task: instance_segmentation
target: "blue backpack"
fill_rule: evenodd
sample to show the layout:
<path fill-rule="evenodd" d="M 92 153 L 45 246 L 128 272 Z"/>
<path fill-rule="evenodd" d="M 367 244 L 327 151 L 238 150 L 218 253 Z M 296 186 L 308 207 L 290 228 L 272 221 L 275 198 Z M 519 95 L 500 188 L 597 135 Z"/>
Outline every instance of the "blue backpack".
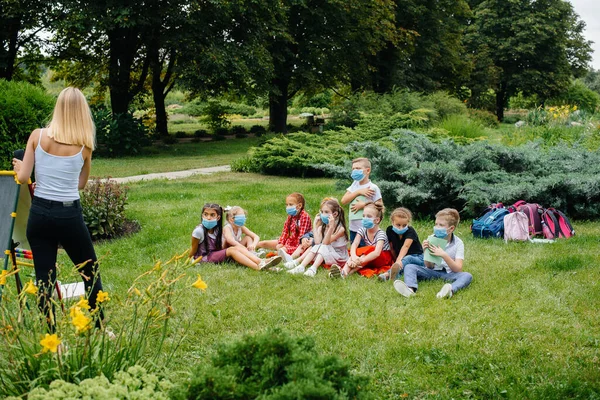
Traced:
<path fill-rule="evenodd" d="M 504 234 L 504 217 L 511 212 L 500 204 L 497 205 L 493 205 L 487 209 L 487 211 L 481 217 L 474 219 L 471 226 L 471 230 L 474 237 L 479 238 L 502 238 Z"/>

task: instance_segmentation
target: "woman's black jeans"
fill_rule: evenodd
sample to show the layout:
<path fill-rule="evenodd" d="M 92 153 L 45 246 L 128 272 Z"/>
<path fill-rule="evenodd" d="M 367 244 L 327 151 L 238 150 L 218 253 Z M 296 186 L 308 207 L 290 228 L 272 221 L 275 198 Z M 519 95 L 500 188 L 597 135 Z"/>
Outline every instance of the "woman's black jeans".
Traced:
<path fill-rule="evenodd" d="M 56 279 L 56 267 L 57 253 L 59 244 L 63 247 L 74 264 L 79 266 L 78 270 L 83 279 L 90 307 L 90 311 L 96 308 L 97 293 L 103 288 L 98 268 L 96 256 L 89 232 L 84 222 L 80 200 L 65 202 L 53 201 L 34 197 L 31 205 L 26 234 L 32 251 L 38 289 L 39 307 L 46 316 L 50 317 L 50 310 L 54 310 L 51 304 L 52 289 Z M 104 315 L 100 313 L 96 326 L 98 326 Z M 53 330 L 53 319 L 49 318 L 49 325 Z"/>

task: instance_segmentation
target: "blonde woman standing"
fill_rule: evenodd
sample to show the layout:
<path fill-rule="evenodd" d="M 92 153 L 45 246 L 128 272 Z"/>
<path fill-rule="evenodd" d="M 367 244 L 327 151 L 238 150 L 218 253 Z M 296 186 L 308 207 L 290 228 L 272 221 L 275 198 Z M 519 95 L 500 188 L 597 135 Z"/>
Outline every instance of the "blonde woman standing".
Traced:
<path fill-rule="evenodd" d="M 13 167 L 20 182 L 27 182 L 30 177 L 34 166 L 36 182 L 26 233 L 33 253 L 40 308 L 47 318 L 50 329 L 54 329 L 54 314 L 51 302 L 52 287 L 56 280 L 56 266 L 57 252 L 59 244 L 63 247 L 72 261 L 76 265 L 84 283 L 91 311 L 95 309 L 98 292 L 103 288 L 97 264 L 97 259 L 88 229 L 84 223 L 80 201 L 79 191 L 85 187 L 90 173 L 92 152 L 95 147 L 95 128 L 89 107 L 83 93 L 76 88 L 68 87 L 59 94 L 50 123 L 44 128 L 34 130 L 28 140 L 23 161 L 13 158 Z M 96 326 L 100 327 L 103 316 L 100 312 L 100 317 L 96 322 Z"/>

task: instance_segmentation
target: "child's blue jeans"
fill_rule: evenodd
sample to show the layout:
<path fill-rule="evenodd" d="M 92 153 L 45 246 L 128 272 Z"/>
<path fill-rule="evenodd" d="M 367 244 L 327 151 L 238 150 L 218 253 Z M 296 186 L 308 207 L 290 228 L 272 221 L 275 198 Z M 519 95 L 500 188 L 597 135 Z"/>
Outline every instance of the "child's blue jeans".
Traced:
<path fill-rule="evenodd" d="M 424 258 L 423 254 L 409 254 L 411 255 L 406 255 L 401 261 L 403 267 L 404 268 L 397 272 L 399 273 L 394 277 L 389 277 L 392 279 L 399 279 L 400 275 L 402 275 L 406 266 L 410 264 L 423 266 L 424 264 Z"/>
<path fill-rule="evenodd" d="M 452 291 L 455 292 L 465 288 L 472 282 L 472 275 L 467 272 L 449 272 L 430 269 L 421 265 L 409 264 L 404 267 L 404 281 L 407 286 L 414 289 L 418 289 L 418 280 L 441 279 L 452 283 Z"/>

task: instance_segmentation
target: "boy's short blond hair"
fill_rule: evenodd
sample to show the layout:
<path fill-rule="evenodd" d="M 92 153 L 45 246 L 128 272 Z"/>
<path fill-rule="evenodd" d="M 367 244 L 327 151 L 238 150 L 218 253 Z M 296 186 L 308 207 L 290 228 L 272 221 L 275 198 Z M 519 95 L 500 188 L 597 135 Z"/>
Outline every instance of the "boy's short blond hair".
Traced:
<path fill-rule="evenodd" d="M 460 218 L 459 213 L 456 209 L 450 208 L 446 208 L 441 210 L 435 215 L 436 219 L 438 218 L 442 218 L 443 219 L 451 226 L 457 227 L 460 221 Z"/>
<path fill-rule="evenodd" d="M 352 160 L 352 165 L 357 164 L 355 163 L 360 163 L 363 167 L 367 168 L 371 168 L 371 163 L 369 159 L 364 157 L 360 157 L 362 158 L 357 158 Z"/>

